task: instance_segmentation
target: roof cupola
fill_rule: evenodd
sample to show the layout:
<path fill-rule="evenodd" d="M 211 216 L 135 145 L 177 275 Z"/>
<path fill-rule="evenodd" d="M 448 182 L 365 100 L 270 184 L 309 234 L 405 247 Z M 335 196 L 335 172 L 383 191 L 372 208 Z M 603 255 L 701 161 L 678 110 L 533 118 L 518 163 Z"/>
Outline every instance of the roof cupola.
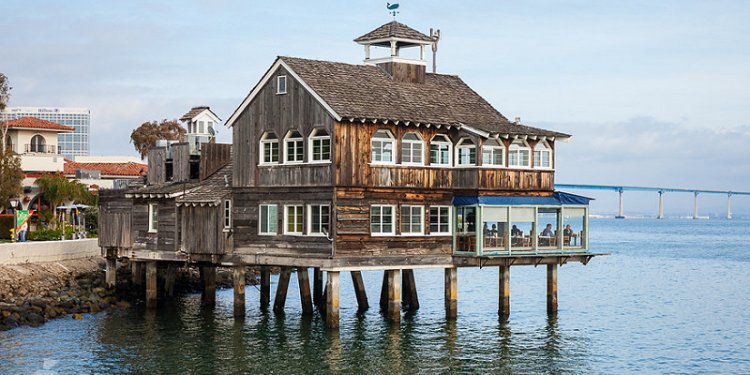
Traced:
<path fill-rule="evenodd" d="M 359 37 L 353 41 L 365 46 L 365 64 L 378 66 L 390 75 L 394 80 L 413 83 L 424 83 L 426 68 L 426 49 L 433 46 L 436 42 L 436 38 L 431 37 L 394 20 L 377 28 L 370 32 Z M 419 47 L 418 55 L 410 57 L 402 54 L 402 49 L 410 48 Z M 378 47 L 387 49 L 385 56 L 373 57 L 371 47 Z"/>

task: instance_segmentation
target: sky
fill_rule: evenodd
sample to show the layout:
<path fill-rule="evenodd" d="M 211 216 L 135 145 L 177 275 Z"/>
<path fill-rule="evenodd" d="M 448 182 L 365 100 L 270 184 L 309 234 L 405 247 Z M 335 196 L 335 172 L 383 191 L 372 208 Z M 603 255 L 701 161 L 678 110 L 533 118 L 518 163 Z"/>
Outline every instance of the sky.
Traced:
<path fill-rule="evenodd" d="M 457 74 L 510 120 L 520 116 L 523 123 L 573 134 L 572 139 L 556 146 L 556 183 L 631 185 L 750 191 L 750 1 L 464 1 L 459 2 L 403 0 L 397 20 L 425 33 L 432 27 L 442 31 L 437 58 L 438 73 Z M 136 155 L 128 134 L 145 121 L 178 118 L 194 105 L 208 105 L 225 121 L 278 55 L 358 63 L 364 58 L 363 48 L 351 40 L 391 20 L 383 1 L 124 1 L 120 2 L 5 0 L 2 5 L 4 37 L 0 38 L 0 71 L 8 76 L 13 87 L 9 106 L 85 107 L 91 110 L 91 152 L 100 155 Z M 626 193 L 626 214 L 656 214 L 657 194 Z M 678 216 L 692 214 L 692 195 L 667 194 L 666 214 Z M 615 212 L 618 204 L 614 192 L 575 191 L 596 198 L 592 211 Z M 726 212 L 726 196 L 700 196 L 701 214 Z M 734 196 L 733 212 L 750 215 L 750 197 Z M 219 128 L 219 141 L 231 142 L 231 131 Z"/>

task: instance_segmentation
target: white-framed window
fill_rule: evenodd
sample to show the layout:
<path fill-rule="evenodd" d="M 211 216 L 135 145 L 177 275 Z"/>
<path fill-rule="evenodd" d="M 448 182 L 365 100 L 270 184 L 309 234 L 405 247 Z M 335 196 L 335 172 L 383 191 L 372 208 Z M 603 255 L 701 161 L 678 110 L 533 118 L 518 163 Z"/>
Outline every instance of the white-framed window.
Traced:
<path fill-rule="evenodd" d="M 259 235 L 277 235 L 278 233 L 277 225 L 278 221 L 277 212 L 277 204 L 261 204 L 259 207 L 260 214 L 259 217 Z"/>
<path fill-rule="evenodd" d="M 313 162 L 325 162 L 331 160 L 331 139 L 329 133 L 324 129 L 314 129 L 310 136 L 310 154 L 311 152 L 310 160 Z"/>
<path fill-rule="evenodd" d="M 493 139 L 489 139 L 485 141 L 482 147 L 482 164 L 488 166 L 505 166 L 504 153 L 505 148 L 499 140 Z"/>
<path fill-rule="evenodd" d="M 286 75 L 279 75 L 281 76 L 277 76 L 277 89 L 276 94 L 286 94 L 287 92 L 287 79 Z"/>
<path fill-rule="evenodd" d="M 157 203 L 150 203 L 148 206 L 148 233 L 156 233 L 158 229 L 158 208 Z"/>
<path fill-rule="evenodd" d="M 401 163 L 407 165 L 424 165 L 424 142 L 417 133 L 410 132 L 404 135 L 402 139 L 401 150 Z"/>
<path fill-rule="evenodd" d="M 445 135 L 435 135 L 430 142 L 430 164 L 436 166 L 452 166 L 452 144 L 449 138 Z"/>
<path fill-rule="evenodd" d="M 231 227 L 232 201 L 226 198 L 223 202 L 223 219 L 224 229 L 230 229 Z"/>
<path fill-rule="evenodd" d="M 451 234 L 451 206 L 430 206 L 429 212 L 430 214 L 430 235 L 447 235 Z"/>
<path fill-rule="evenodd" d="M 400 227 L 402 235 L 420 235 L 424 234 L 423 226 L 424 214 L 424 206 L 406 205 L 402 205 L 400 208 Z"/>
<path fill-rule="evenodd" d="M 279 162 L 279 140 L 274 132 L 267 132 L 263 134 L 260 143 L 260 156 L 261 164 L 275 164 Z"/>
<path fill-rule="evenodd" d="M 534 149 L 534 164 L 535 168 L 546 169 L 552 169 L 552 151 L 546 141 L 542 141 L 537 143 Z"/>
<path fill-rule="evenodd" d="M 389 164 L 394 164 L 395 137 L 387 130 L 383 130 L 381 129 L 374 133 L 371 140 L 372 156 L 372 163 Z"/>
<path fill-rule="evenodd" d="M 458 142 L 457 147 L 457 155 L 458 165 L 476 165 L 476 147 L 474 143 L 471 139 L 467 138 L 463 138 Z"/>
<path fill-rule="evenodd" d="M 304 216 L 303 211 L 303 205 L 285 205 L 284 208 L 285 213 L 284 216 L 284 234 L 291 235 L 303 235 L 303 220 Z"/>
<path fill-rule="evenodd" d="M 198 133 L 202 134 L 205 133 L 204 125 L 204 121 L 198 121 Z"/>
<path fill-rule="evenodd" d="M 370 208 L 371 235 L 375 236 L 382 235 L 395 235 L 395 205 L 372 205 Z"/>
<path fill-rule="evenodd" d="M 330 231 L 330 205 L 326 204 L 312 204 L 308 206 L 308 235 L 317 235 L 326 236 Z"/>
<path fill-rule="evenodd" d="M 285 163 L 292 164 L 302 163 L 304 160 L 304 140 L 301 134 L 297 130 L 293 130 L 288 132 L 286 136 L 284 141 L 284 145 Z"/>
<path fill-rule="evenodd" d="M 512 143 L 509 148 L 508 167 L 530 167 L 530 148 L 524 140 L 517 138 Z"/>

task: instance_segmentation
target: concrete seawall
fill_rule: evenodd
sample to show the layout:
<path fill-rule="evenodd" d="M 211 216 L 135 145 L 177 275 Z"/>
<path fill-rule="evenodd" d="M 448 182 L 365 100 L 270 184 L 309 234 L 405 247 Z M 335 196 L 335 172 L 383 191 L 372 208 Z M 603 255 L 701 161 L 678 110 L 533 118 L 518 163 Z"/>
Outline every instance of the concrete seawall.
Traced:
<path fill-rule="evenodd" d="M 97 238 L 89 239 L 58 241 L 32 242 L 0 244 L 0 266 L 5 265 L 16 265 L 30 263 L 41 263 L 56 262 L 96 257 L 100 257 L 101 254 Z"/>

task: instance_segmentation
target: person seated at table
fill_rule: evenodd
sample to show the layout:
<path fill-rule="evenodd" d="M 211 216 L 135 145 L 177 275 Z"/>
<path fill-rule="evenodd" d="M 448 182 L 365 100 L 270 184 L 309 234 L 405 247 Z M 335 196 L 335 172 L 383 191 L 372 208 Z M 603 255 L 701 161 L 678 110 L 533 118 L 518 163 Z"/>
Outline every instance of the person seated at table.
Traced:
<path fill-rule="evenodd" d="M 573 231 L 570 224 L 569 224 L 564 228 L 563 235 L 564 233 L 564 238 L 566 245 L 570 246 L 571 240 L 573 236 Z"/>
<path fill-rule="evenodd" d="M 511 236 L 522 236 L 523 234 L 523 232 L 519 229 L 518 229 L 516 225 L 513 225 L 511 231 Z"/>
<path fill-rule="evenodd" d="M 547 224 L 544 230 L 541 232 L 540 237 L 540 245 L 549 246 L 550 246 L 552 237 L 554 236 L 552 229 L 552 225 L 551 224 Z"/>

